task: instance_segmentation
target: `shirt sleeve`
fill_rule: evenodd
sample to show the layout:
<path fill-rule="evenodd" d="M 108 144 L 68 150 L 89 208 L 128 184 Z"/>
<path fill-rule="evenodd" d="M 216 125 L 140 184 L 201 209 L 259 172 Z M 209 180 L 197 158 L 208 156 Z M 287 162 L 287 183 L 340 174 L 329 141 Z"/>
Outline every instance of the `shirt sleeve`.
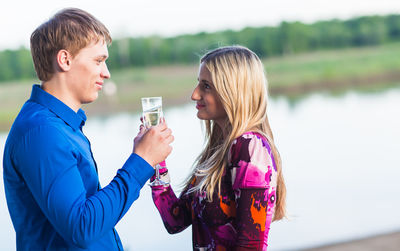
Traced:
<path fill-rule="evenodd" d="M 158 186 L 152 187 L 152 194 L 153 200 L 159 212 L 166 230 L 171 234 L 178 233 L 182 231 L 192 224 L 191 213 L 190 207 L 191 208 L 188 196 L 185 191 L 182 192 L 178 199 L 175 194 L 170 185 L 166 186 Z M 164 167 L 164 173 L 168 170 Z M 169 174 L 163 174 L 164 177 Z"/>
<path fill-rule="evenodd" d="M 271 151 L 266 139 L 258 135 L 250 134 L 245 134 L 236 140 L 232 146 L 231 151 L 231 165 L 232 182 L 235 193 L 237 208 L 237 213 L 234 224 L 237 231 L 237 238 L 235 250 L 263 250 L 267 245 L 267 239 L 272 216 L 274 211 L 276 183 L 276 171 L 273 163 Z"/>
<path fill-rule="evenodd" d="M 138 155 L 132 154 L 121 169 L 119 169 L 116 175 L 109 185 L 99 190 L 93 196 L 88 196 L 78 167 L 79 149 L 74 149 L 69 142 L 68 138 L 54 126 L 42 126 L 37 128 L 30 130 L 19 145 L 18 155 L 15 159 L 23 177 L 33 196 L 44 214 L 60 235 L 68 242 L 81 248 L 86 248 L 94 241 L 103 236 L 106 232 L 110 231 L 127 211 L 131 205 L 138 197 L 141 188 L 154 172 L 153 168 Z"/>

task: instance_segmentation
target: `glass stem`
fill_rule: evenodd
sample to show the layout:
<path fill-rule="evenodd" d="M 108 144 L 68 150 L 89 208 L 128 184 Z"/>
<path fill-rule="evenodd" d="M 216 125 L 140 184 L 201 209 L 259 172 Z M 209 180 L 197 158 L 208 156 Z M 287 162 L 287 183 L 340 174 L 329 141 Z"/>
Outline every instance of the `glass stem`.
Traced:
<path fill-rule="evenodd" d="M 160 180 L 159 166 L 157 163 L 155 170 L 156 168 L 156 180 Z"/>

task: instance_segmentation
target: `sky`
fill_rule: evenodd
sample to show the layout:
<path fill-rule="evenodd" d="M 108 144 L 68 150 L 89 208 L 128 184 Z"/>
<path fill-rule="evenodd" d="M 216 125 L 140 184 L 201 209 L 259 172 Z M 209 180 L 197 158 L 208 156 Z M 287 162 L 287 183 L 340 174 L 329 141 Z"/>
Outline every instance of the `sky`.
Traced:
<path fill-rule="evenodd" d="M 51 0 L 31 0 L 27 1 L 13 0 L 3 0 L 0 8 L 1 12 L 0 19 L 0 50 L 7 49 L 15 49 L 21 46 L 29 47 L 29 37 L 34 29 L 62 8 L 71 7 L 77 7 L 85 10 L 94 15 L 108 27 L 114 39 L 127 36 L 132 37 L 155 35 L 166 36 L 195 33 L 203 31 L 210 32 L 228 29 L 238 30 L 250 26 L 275 26 L 284 21 L 298 21 L 310 23 L 320 20 L 329 20 L 334 18 L 345 19 L 365 15 L 371 15 L 400 14 L 400 0 L 272 0 L 205 0 L 199 1 L 185 0 L 71 0 L 67 1 Z"/>

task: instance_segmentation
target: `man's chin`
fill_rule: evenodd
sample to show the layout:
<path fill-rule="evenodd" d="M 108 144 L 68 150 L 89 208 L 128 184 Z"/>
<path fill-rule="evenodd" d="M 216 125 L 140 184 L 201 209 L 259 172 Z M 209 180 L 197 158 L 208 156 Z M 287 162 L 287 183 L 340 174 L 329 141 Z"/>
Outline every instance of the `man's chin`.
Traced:
<path fill-rule="evenodd" d="M 96 95 L 90 98 L 83 101 L 82 104 L 88 104 L 93 102 L 98 99 L 98 95 L 96 92 Z"/>

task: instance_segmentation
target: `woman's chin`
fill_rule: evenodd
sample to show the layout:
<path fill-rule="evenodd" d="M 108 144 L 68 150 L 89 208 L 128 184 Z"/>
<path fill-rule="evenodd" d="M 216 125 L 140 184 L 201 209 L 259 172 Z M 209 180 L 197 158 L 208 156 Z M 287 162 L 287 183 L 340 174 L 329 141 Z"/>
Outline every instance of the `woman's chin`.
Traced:
<path fill-rule="evenodd" d="M 204 117 L 206 116 L 202 115 L 199 111 L 197 114 L 198 119 L 202 120 L 206 120 L 208 119 Z"/>

